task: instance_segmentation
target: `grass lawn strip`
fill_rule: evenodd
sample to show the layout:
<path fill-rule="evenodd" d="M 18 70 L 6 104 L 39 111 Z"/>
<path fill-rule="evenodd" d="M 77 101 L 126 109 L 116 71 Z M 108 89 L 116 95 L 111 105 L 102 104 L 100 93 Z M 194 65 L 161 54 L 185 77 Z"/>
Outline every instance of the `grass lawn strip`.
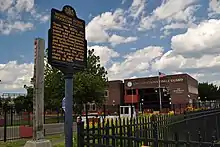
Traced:
<path fill-rule="evenodd" d="M 30 140 L 32 139 L 20 139 L 22 140 L 17 140 L 4 142 L 0 142 L 0 147 L 23 147 L 25 145 L 26 141 Z M 58 135 L 54 135 L 46 136 L 45 138 L 51 141 L 53 145 L 53 147 L 59 147 L 63 147 L 61 146 L 60 146 L 60 142 L 61 144 L 61 145 L 63 144 L 65 137 L 64 139 L 64 134 L 56 134 Z M 75 134 L 74 135 L 75 137 Z"/>

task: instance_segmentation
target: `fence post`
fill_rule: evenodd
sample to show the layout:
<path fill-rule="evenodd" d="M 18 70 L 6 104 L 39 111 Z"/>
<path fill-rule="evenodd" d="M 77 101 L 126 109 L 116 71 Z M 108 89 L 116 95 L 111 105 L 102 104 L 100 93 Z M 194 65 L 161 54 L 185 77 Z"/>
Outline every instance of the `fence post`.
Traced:
<path fill-rule="evenodd" d="M 4 142 L 8 141 L 7 140 L 7 104 L 4 104 Z"/>
<path fill-rule="evenodd" d="M 119 129 L 120 127 L 119 132 L 119 133 L 121 137 L 123 133 L 124 135 L 124 128 L 125 126 L 123 124 L 125 120 L 124 118 L 119 118 Z M 124 139 L 120 138 L 120 147 L 123 147 L 124 143 L 123 144 L 123 140 Z M 122 131 L 122 129 L 123 129 L 123 130 Z"/>
<path fill-rule="evenodd" d="M 182 114 L 182 106 L 183 105 L 179 104 L 179 114 Z"/>
<path fill-rule="evenodd" d="M 59 114 L 60 112 L 58 108 L 57 115 L 57 123 L 61 122 L 59 121 L 60 115 Z"/>
<path fill-rule="evenodd" d="M 84 121 L 83 123 L 80 119 L 77 123 L 77 147 L 83 147 L 84 145 Z"/>
<path fill-rule="evenodd" d="M 115 132 L 118 128 L 116 126 L 118 125 L 114 125 L 114 120 L 113 119 L 111 119 L 111 131 L 112 131 L 112 134 L 111 134 L 114 137 L 112 138 L 112 146 L 116 146 L 116 139 L 115 139 L 116 132 Z M 117 119 L 115 120 L 116 121 L 116 124 L 117 124 Z M 115 128 L 116 127 L 116 128 Z"/>
<path fill-rule="evenodd" d="M 157 147 L 158 147 L 158 131 L 157 120 L 156 115 L 152 115 L 151 120 L 151 121 L 153 128 L 153 132 L 154 144 L 153 142 L 154 145 L 152 146 Z"/>
<path fill-rule="evenodd" d="M 44 110 L 43 119 L 45 125 L 46 123 L 46 110 Z"/>
<path fill-rule="evenodd" d="M 86 113 L 86 124 L 89 125 L 89 124 L 88 121 L 89 123 L 88 115 L 89 111 L 88 113 L 89 106 L 86 104 L 85 103 Z"/>
<path fill-rule="evenodd" d="M 216 135 L 218 141 L 219 139 L 219 125 L 218 127 L 219 121 L 218 123 L 219 114 L 215 116 L 216 125 L 215 123 L 216 127 Z"/>
<path fill-rule="evenodd" d="M 29 127 L 31 124 L 30 117 L 31 119 L 30 115 L 30 111 L 28 111 L 28 123 Z"/>
<path fill-rule="evenodd" d="M 104 116 L 104 120 L 106 117 L 106 105 L 103 105 Z"/>
<path fill-rule="evenodd" d="M 128 122 L 126 122 L 127 124 L 127 138 L 128 136 L 127 143 L 128 145 L 126 146 L 130 146 L 128 147 L 132 146 L 131 138 L 130 140 L 132 129 L 131 131 L 132 127 L 133 124 L 132 123 L 132 118 L 129 119 L 128 117 L 126 121 Z M 130 121 L 130 122 L 129 123 L 129 121 Z"/>
<path fill-rule="evenodd" d="M 120 119 L 120 105 L 118 105 L 118 113 Z"/>
<path fill-rule="evenodd" d="M 177 132 L 174 133 L 175 146 L 175 147 L 179 147 L 179 142 L 178 144 L 179 138 L 179 137 Z"/>
<path fill-rule="evenodd" d="M 175 110 L 176 105 L 175 104 L 171 104 L 171 111 L 175 112 L 173 113 L 176 114 L 176 108 Z"/>
<path fill-rule="evenodd" d="M 10 110 L 11 118 L 10 116 L 11 123 L 11 127 L 13 124 L 13 106 L 9 107 L 11 108 Z"/>
<path fill-rule="evenodd" d="M 187 131 L 186 136 L 186 146 L 189 146 L 190 144 L 190 133 L 191 132 Z"/>

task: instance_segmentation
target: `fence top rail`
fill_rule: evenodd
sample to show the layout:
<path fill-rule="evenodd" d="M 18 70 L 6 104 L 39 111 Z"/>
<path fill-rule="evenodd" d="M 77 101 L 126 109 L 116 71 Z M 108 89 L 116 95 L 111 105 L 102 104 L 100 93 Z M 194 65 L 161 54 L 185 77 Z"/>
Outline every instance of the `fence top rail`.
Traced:
<path fill-rule="evenodd" d="M 197 119 L 205 117 L 214 115 L 219 114 L 220 114 L 220 110 L 216 111 L 215 111 L 211 113 L 201 115 L 193 117 L 188 118 L 184 118 L 183 120 L 179 120 L 168 124 L 165 126 L 169 126 L 181 123 L 188 121 Z M 185 116 L 187 117 L 187 115 Z"/>
<path fill-rule="evenodd" d="M 205 109 L 198 111 L 194 112 L 196 111 L 192 112 L 186 112 L 188 116 L 199 115 L 202 113 L 210 112 L 211 110 L 211 112 L 214 111 L 219 111 L 220 109 L 220 108 L 214 108 L 210 109 L 206 109 L 204 110 Z"/>

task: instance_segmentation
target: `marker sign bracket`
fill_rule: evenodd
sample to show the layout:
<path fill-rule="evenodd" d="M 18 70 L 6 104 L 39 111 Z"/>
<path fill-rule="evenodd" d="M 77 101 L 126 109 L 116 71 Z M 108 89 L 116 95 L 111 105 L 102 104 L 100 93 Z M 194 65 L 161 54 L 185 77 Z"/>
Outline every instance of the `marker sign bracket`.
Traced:
<path fill-rule="evenodd" d="M 64 73 L 71 73 L 83 70 L 86 66 L 87 62 L 87 42 L 85 38 L 85 21 L 81 19 L 78 18 L 74 9 L 70 6 L 67 5 L 63 7 L 62 11 L 57 10 L 55 9 L 51 9 L 51 21 L 50 28 L 48 32 L 48 62 L 54 67 L 60 70 Z"/>

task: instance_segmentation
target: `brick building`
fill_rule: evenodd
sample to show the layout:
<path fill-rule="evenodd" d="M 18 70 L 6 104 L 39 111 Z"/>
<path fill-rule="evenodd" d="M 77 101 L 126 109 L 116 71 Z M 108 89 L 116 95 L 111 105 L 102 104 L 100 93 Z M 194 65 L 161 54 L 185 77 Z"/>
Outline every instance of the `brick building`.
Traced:
<path fill-rule="evenodd" d="M 124 94 L 124 85 L 123 81 L 117 80 L 115 81 L 109 81 L 109 85 L 108 90 L 107 89 L 105 93 L 106 101 L 106 105 L 117 105 L 121 104 L 121 106 L 124 102 L 124 98 L 123 100 Z"/>
<path fill-rule="evenodd" d="M 119 105 L 133 104 L 137 107 L 141 104 L 146 104 L 146 108 L 147 107 L 154 104 L 158 106 L 159 102 L 159 81 L 158 76 L 154 77 L 151 77 L 131 79 L 125 79 L 124 82 L 119 80 L 115 81 L 110 81 L 109 84 L 108 90 L 106 90 L 106 104 L 108 105 L 112 105 L 121 104 Z M 168 75 L 164 77 L 160 78 L 160 85 L 162 97 L 162 102 L 167 103 L 169 100 L 169 103 L 176 104 L 180 104 L 192 102 L 196 100 L 197 100 L 198 94 L 198 81 L 191 77 L 190 75 L 186 74 L 179 74 L 175 75 Z"/>

